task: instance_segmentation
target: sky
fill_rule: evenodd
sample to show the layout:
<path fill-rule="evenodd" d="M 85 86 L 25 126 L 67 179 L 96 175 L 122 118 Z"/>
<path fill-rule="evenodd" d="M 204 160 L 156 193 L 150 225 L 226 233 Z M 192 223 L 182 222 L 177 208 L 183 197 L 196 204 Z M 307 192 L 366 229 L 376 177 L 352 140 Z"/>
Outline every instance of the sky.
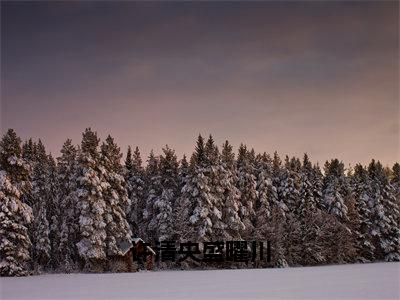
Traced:
<path fill-rule="evenodd" d="M 236 147 L 242 142 L 257 151 L 302 156 L 306 151 L 314 162 L 323 162 L 328 159 L 339 158 L 347 164 L 368 163 L 373 157 L 389 165 L 399 160 L 399 5 L 398 1 L 362 2 L 320 2 L 87 2 L 13 2 L 1 1 L 1 133 L 13 127 L 22 138 L 40 138 L 54 155 L 58 155 L 64 141 L 71 137 L 76 144 L 80 143 L 82 131 L 88 126 L 95 130 L 103 140 L 110 133 L 125 152 L 128 145 L 138 146 L 145 158 L 152 148 L 158 154 L 166 143 L 176 150 L 178 156 L 192 153 L 198 134 L 213 136 L 219 146 L 227 139 Z"/>

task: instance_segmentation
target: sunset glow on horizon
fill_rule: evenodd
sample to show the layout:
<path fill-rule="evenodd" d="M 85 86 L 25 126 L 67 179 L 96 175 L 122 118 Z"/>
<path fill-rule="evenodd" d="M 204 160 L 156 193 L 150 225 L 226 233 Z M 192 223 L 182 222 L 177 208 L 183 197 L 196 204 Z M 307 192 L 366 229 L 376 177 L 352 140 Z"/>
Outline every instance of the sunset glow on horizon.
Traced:
<path fill-rule="evenodd" d="M 139 146 L 144 161 L 152 148 L 158 154 L 167 143 L 179 156 L 192 154 L 198 133 L 204 136 L 212 135 L 219 146 L 227 139 L 237 148 L 241 142 L 257 151 L 302 156 L 306 151 L 313 161 L 322 163 L 335 156 L 346 164 L 367 163 L 374 158 L 389 166 L 399 160 L 399 5 L 397 1 L 371 2 L 85 2 L 1 2 L 1 134 L 11 127 L 23 138 L 41 138 L 48 150 L 57 156 L 66 138 L 72 138 L 75 145 L 80 143 L 82 130 L 90 126 L 103 138 L 110 133 L 125 152 L 128 145 Z"/>

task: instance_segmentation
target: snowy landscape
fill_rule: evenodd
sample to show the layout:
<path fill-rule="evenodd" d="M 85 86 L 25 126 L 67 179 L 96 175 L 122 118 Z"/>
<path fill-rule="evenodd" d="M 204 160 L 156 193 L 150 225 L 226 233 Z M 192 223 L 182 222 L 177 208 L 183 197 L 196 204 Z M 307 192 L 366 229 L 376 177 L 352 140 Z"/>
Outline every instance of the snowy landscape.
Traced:
<path fill-rule="evenodd" d="M 399 15 L 400 1 L 111 1 L 24 1 L 0 0 L 0 292 L 0 300 L 23 299 L 350 299 L 400 299 L 400 222 Z"/>
<path fill-rule="evenodd" d="M 73 274 L 65 275 L 57 274 L 20 278 L 0 278 L 1 287 L 0 298 L 4 300 L 31 299 L 72 299 L 76 300 L 93 299 L 261 299 L 369 299 L 379 300 L 390 299 L 397 300 L 400 296 L 400 263 L 375 263 L 373 264 L 338 265 L 315 267 L 276 269 L 235 270 L 180 271 L 143 272 L 128 274 Z"/>
<path fill-rule="evenodd" d="M 390 170 L 374 159 L 367 167 L 359 164 L 353 169 L 346 170 L 343 163 L 336 159 L 325 162 L 324 171 L 305 154 L 302 160 L 296 157 L 281 159 L 276 151 L 272 156 L 265 153 L 259 154 L 242 144 L 236 156 L 227 140 L 219 150 L 211 135 L 206 141 L 200 134 L 189 163 L 184 156 L 179 162 L 173 149 L 166 146 L 158 157 L 152 151 L 144 168 L 138 147 L 132 152 L 129 147 L 123 164 L 121 150 L 110 135 L 101 144 L 96 132 L 89 128 L 83 132 L 81 146 L 72 145 L 71 140 L 66 141 L 57 160 L 47 153 L 44 144 L 30 139 L 23 143 L 12 128 L 0 139 L 0 275 L 5 276 L 18 276 L 56 272 L 132 272 L 140 268 L 172 269 L 176 268 L 195 269 L 208 268 L 210 263 L 218 268 L 244 268 L 303 266 L 380 261 L 400 261 L 399 203 L 400 199 L 400 166 L 397 162 Z M 148 245 L 137 245 L 138 240 L 147 241 Z M 263 256 L 266 249 L 269 257 Z"/>

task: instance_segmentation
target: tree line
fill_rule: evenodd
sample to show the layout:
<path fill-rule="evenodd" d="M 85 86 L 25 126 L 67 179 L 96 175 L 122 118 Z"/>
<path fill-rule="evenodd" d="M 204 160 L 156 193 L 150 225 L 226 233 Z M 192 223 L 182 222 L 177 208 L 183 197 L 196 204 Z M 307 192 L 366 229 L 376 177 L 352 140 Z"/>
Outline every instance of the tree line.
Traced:
<path fill-rule="evenodd" d="M 0 275 L 5 276 L 17 276 L 49 271 L 68 272 L 92 271 L 107 272 L 106 261 L 124 254 L 120 245 L 132 242 L 132 237 L 139 237 L 149 242 L 164 240 L 201 242 L 223 240 L 272 241 L 272 261 L 261 263 L 257 267 L 277 267 L 357 262 L 369 262 L 381 260 L 400 261 L 400 166 L 397 162 L 391 169 L 374 160 L 367 166 L 358 164 L 353 168 L 347 168 L 337 159 L 327 160 L 322 169 L 311 161 L 306 153 L 302 159 L 287 156 L 282 160 L 276 151 L 272 156 L 266 153 L 260 154 L 242 144 L 236 156 L 228 140 L 219 149 L 210 135 L 208 140 L 199 135 L 193 155 L 178 160 L 174 150 L 167 146 L 156 156 L 152 150 L 144 166 L 138 147 L 128 149 L 125 158 L 110 134 L 102 143 L 94 131 L 88 128 L 83 132 L 80 146 L 74 145 L 69 138 L 63 145 L 59 157 L 55 158 L 47 152 L 42 142 L 30 139 L 23 142 L 11 128 L 5 133 L 0 142 Z M 183 267 L 176 264 L 162 265 L 166 268 Z M 194 263 L 184 265 L 189 268 L 200 267 Z"/>

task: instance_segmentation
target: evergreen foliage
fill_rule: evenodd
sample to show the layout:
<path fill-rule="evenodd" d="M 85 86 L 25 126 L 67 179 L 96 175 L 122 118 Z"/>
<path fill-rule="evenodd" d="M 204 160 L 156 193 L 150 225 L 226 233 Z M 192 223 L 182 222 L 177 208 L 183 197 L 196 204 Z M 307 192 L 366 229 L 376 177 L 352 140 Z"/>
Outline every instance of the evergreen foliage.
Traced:
<path fill-rule="evenodd" d="M 126 255 L 126 245 L 130 245 L 134 237 L 140 237 L 147 242 L 175 240 L 179 242 L 234 241 L 270 241 L 272 246 L 272 262 L 252 265 L 256 267 L 273 266 L 277 267 L 375 261 L 379 260 L 400 261 L 400 166 L 397 162 L 391 169 L 374 160 L 366 167 L 360 164 L 346 170 L 342 161 L 335 159 L 326 162 L 323 171 L 305 154 L 302 160 L 286 156 L 283 162 L 276 151 L 271 158 L 267 153 L 258 154 L 241 143 L 236 158 L 232 146 L 227 140 L 219 150 L 211 134 L 206 140 L 199 134 L 194 152 L 188 161 L 185 155 L 179 162 L 174 150 L 165 145 L 160 156 L 150 152 L 146 166 L 142 165 L 141 155 L 138 147 L 128 149 L 123 164 L 121 149 L 109 134 L 102 143 L 96 133 L 88 127 L 83 133 L 80 146 L 75 146 L 70 139 L 66 140 L 56 160 L 47 152 L 42 141 L 29 139 L 23 143 L 13 130 L 9 129 L 0 141 L 0 275 L 5 276 L 18 276 L 55 270 L 62 272 L 91 271 L 101 272 L 115 269 L 110 264 Z M 173 264 L 159 264 L 161 268 L 177 267 Z M 197 263 L 180 265 L 180 267 L 194 267 Z"/>

